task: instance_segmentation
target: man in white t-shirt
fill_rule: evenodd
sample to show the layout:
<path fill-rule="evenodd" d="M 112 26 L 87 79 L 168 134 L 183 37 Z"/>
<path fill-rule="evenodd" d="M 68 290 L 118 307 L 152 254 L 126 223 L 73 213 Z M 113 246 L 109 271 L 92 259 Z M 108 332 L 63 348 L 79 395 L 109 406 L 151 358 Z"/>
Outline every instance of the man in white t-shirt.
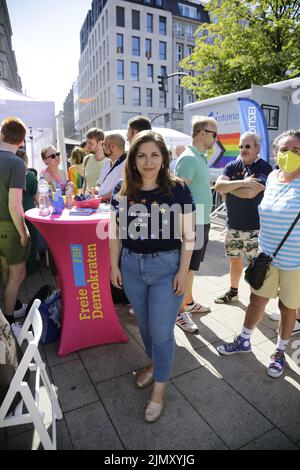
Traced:
<path fill-rule="evenodd" d="M 116 184 L 122 177 L 123 171 L 125 164 L 126 160 L 125 145 L 125 141 L 121 134 L 111 134 L 106 136 L 104 142 L 104 151 L 107 157 L 111 160 L 112 164 L 111 168 L 103 168 L 100 174 L 96 183 L 96 190 L 98 194 L 102 196 L 102 200 L 106 202 L 110 200 L 112 192 Z"/>

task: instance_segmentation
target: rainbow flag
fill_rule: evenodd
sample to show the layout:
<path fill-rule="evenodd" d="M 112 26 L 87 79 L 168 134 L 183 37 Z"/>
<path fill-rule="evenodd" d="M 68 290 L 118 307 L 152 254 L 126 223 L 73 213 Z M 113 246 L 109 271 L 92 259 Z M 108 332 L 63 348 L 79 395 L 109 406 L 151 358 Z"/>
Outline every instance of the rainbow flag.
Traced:
<path fill-rule="evenodd" d="M 218 140 L 212 151 L 208 153 L 208 161 L 209 167 L 216 168 L 223 168 L 226 164 L 235 159 L 239 154 L 239 149 L 238 147 L 239 143 L 240 133 L 232 133 L 228 134 L 218 134 Z"/>

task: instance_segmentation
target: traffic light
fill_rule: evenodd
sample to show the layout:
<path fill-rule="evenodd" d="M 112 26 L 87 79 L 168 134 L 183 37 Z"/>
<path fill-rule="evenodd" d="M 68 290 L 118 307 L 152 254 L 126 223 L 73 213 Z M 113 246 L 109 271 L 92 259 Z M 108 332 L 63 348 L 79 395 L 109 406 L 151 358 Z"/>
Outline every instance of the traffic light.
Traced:
<path fill-rule="evenodd" d="M 164 114 L 165 122 L 166 123 L 168 123 L 170 120 L 170 112 L 169 114 L 168 112 Z"/>
<path fill-rule="evenodd" d="M 163 75 L 158 75 L 158 87 L 160 91 L 166 91 L 166 83 L 165 76 Z"/>

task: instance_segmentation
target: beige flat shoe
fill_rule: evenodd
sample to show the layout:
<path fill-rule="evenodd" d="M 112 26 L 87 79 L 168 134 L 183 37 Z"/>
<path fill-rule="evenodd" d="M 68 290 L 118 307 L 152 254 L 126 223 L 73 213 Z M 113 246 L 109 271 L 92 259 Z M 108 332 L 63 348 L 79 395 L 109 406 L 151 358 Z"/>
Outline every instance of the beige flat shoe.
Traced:
<path fill-rule="evenodd" d="M 146 422 L 152 423 L 158 420 L 162 414 L 164 409 L 164 403 L 165 405 L 164 398 L 163 397 L 163 401 L 161 404 L 151 401 L 149 401 L 145 410 L 144 418 Z"/>
<path fill-rule="evenodd" d="M 144 370 L 138 374 L 136 381 L 136 386 L 139 388 L 144 388 L 152 384 L 153 380 L 153 371 L 144 372 L 146 371 Z"/>

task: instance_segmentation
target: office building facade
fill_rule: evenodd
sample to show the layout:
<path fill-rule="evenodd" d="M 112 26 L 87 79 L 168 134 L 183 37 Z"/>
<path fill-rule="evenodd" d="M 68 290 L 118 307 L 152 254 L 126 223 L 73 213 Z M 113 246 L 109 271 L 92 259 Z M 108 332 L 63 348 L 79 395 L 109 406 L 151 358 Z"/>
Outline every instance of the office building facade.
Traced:
<path fill-rule="evenodd" d="M 153 125 L 170 127 L 183 131 L 183 106 L 192 99 L 190 94 L 180 86 L 180 81 L 178 77 L 167 79 L 168 91 L 160 91 L 158 85 L 158 76 L 171 74 L 180 71 L 178 63 L 191 52 L 195 43 L 193 35 L 200 23 L 208 20 L 207 14 L 199 1 L 134 0 L 94 0 L 83 25 L 80 35 L 80 44 L 81 54 L 79 64 L 78 91 L 79 127 L 82 137 L 90 127 L 99 127 L 105 130 L 126 128 L 128 119 L 138 114 L 143 114 L 154 120 Z"/>
<path fill-rule="evenodd" d="M 17 65 L 14 50 L 13 52 L 11 39 L 12 35 L 12 32 L 8 9 L 7 10 L 7 5 L 5 0 L 0 0 L 0 84 L 10 88 L 19 92 L 22 92 L 22 85 L 20 77 L 18 73 Z"/>

